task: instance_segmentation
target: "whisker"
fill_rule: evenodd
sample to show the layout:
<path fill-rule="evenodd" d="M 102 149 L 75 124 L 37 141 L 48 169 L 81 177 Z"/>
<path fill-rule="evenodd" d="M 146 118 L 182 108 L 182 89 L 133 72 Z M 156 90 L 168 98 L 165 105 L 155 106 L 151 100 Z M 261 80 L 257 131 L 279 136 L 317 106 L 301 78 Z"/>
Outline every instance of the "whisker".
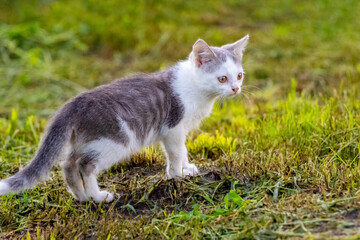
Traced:
<path fill-rule="evenodd" d="M 251 92 L 245 89 L 242 89 L 242 93 L 244 93 L 248 94 L 252 96 L 255 96 L 256 98 L 257 94 L 258 93 Z"/>
<path fill-rule="evenodd" d="M 259 97 L 259 94 L 262 92 L 256 91 L 258 92 L 249 91 L 251 90 L 244 88 L 246 89 L 242 89 L 242 92 L 244 92 L 250 95 L 255 97 Z"/>
<path fill-rule="evenodd" d="M 253 102 L 251 98 L 250 98 L 246 92 L 242 92 L 241 95 L 244 96 L 244 100 L 246 100 L 246 103 L 249 104 L 253 104 Z"/>
<path fill-rule="evenodd" d="M 247 88 L 253 88 L 257 90 L 262 90 L 260 88 L 254 85 L 244 85 L 241 87 L 245 88 L 249 87 Z"/>

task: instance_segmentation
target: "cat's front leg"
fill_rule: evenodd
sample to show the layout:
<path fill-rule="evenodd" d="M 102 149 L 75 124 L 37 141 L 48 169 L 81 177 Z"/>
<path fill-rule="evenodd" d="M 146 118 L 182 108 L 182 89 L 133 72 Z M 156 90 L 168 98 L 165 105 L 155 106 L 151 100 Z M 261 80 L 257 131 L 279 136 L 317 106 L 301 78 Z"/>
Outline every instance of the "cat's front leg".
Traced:
<path fill-rule="evenodd" d="M 187 151 L 185 143 L 186 138 L 185 131 L 179 125 L 177 128 L 171 129 L 162 141 L 163 148 L 166 156 L 167 161 L 166 172 L 168 179 L 179 177 L 184 177 L 188 175 L 194 175 L 198 174 L 198 170 L 196 166 L 188 162 Z"/>

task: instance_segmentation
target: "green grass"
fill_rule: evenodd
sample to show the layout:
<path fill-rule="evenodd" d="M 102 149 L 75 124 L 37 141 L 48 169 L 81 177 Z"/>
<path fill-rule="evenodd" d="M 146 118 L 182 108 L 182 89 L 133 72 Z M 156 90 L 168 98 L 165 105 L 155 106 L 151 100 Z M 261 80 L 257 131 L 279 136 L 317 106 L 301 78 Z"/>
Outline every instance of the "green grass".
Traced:
<path fill-rule="evenodd" d="M 99 176 L 100 186 L 118 193 L 117 199 L 112 204 L 77 203 L 67 191 L 58 166 L 51 171 L 51 179 L 29 191 L 0 197 L 0 238 L 65 239 L 97 238 L 102 239 L 243 239 L 298 239 L 359 239 L 360 190 L 360 60 L 360 28 L 357 22 L 360 5 L 359 1 L 227 1 L 197 2 L 157 1 L 135 1 L 130 4 L 125 1 L 33 1 L 1 1 L 0 7 L 0 180 L 14 174 L 32 158 L 50 115 L 69 98 L 85 90 L 135 72 L 160 70 L 187 56 L 193 43 L 199 36 L 215 46 L 236 40 L 250 32 L 251 41 L 246 52 L 244 65 L 246 73 L 244 97 L 216 103 L 213 113 L 201 126 L 190 133 L 187 143 L 190 159 L 202 169 L 199 176 L 178 180 L 166 180 L 164 173 L 164 158 L 158 146 L 150 147 L 132 156 L 128 163 L 116 165 Z"/>

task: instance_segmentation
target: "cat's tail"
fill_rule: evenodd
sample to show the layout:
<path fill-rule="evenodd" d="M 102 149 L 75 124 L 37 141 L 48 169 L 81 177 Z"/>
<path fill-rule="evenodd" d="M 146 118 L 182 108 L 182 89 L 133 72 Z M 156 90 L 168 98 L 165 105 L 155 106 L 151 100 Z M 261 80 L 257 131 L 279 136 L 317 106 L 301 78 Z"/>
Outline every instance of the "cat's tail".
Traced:
<path fill-rule="evenodd" d="M 36 152 L 35 156 L 30 163 L 16 174 L 6 179 L 0 180 L 0 195 L 11 193 L 16 193 L 22 190 L 31 188 L 35 186 L 38 182 L 44 179 L 48 174 L 50 170 L 55 163 L 63 149 L 66 142 L 71 134 L 69 131 L 67 121 L 63 118 L 57 116 L 51 124 L 50 124 L 37 152 Z"/>

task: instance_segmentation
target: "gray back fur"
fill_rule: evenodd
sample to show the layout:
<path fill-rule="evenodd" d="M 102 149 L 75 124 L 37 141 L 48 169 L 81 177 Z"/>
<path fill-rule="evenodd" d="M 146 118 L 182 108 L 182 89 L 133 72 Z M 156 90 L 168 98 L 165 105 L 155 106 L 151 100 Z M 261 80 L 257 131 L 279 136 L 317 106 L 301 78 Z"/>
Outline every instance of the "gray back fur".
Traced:
<path fill-rule="evenodd" d="M 130 129 L 135 133 L 138 140 L 144 140 L 151 129 L 158 132 L 165 126 L 171 128 L 177 125 L 183 116 L 184 108 L 179 98 L 172 89 L 171 84 L 173 77 L 174 67 L 162 72 L 150 74 L 141 74 L 118 80 L 107 85 L 100 86 L 91 91 L 83 93 L 76 97 L 67 104 L 64 109 L 72 114 L 72 118 L 70 124 L 72 127 L 74 141 L 88 142 L 103 137 L 109 138 L 126 146 L 129 142 L 129 138 L 119 122 L 124 121 Z"/>

